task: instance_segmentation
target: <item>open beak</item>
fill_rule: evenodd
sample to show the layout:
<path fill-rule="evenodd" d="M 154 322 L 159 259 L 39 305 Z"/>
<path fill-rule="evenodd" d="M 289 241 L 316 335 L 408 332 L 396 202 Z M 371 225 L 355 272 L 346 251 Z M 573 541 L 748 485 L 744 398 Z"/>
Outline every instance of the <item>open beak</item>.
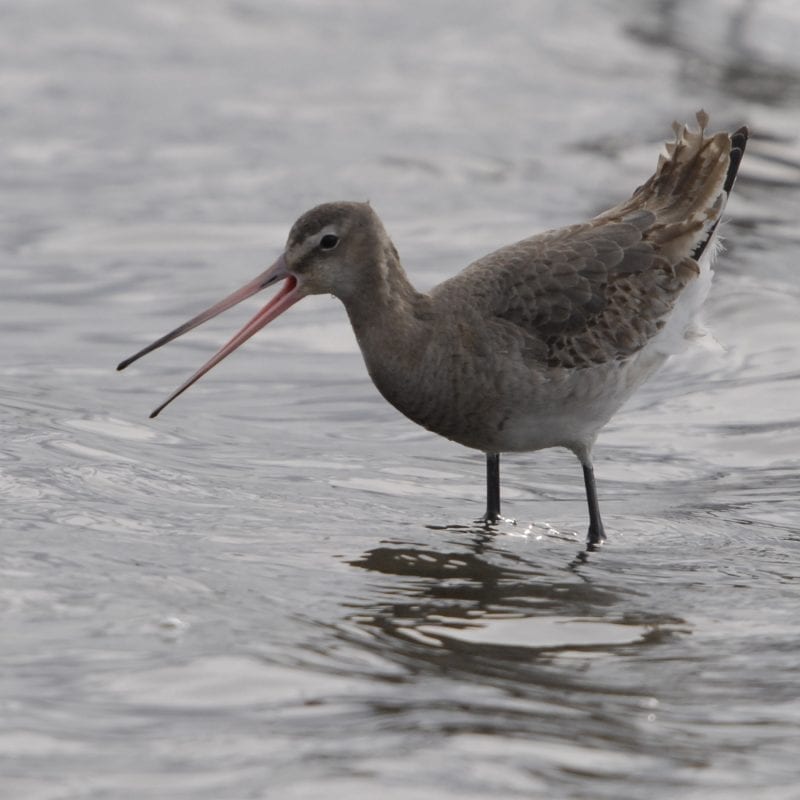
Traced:
<path fill-rule="evenodd" d="M 281 255 L 272 266 L 244 286 L 227 297 L 141 350 L 118 365 L 117 369 L 122 370 L 144 355 L 171 341 L 267 287 L 281 280 L 285 282 L 278 293 L 225 345 L 202 367 L 150 414 L 150 418 L 155 417 L 169 404 L 216 365 L 262 328 L 281 314 L 302 298 L 305 294 L 300 288 L 296 277 L 290 273 L 285 260 L 285 255 Z"/>

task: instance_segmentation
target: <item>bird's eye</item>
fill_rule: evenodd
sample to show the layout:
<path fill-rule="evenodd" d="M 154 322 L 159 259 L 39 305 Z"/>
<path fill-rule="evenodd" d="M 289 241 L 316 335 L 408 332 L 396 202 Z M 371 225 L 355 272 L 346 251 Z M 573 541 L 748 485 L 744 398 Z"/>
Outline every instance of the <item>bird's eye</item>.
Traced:
<path fill-rule="evenodd" d="M 330 250 L 334 249 L 337 245 L 339 241 L 339 237 L 333 234 L 325 234 L 320 241 L 320 248 L 323 250 Z"/>

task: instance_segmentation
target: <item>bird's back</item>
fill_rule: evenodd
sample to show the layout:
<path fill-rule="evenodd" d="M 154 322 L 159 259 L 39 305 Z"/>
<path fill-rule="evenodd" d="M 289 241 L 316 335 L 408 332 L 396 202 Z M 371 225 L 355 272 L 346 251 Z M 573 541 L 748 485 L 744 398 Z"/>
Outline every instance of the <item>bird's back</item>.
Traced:
<path fill-rule="evenodd" d="M 488 254 L 433 290 L 430 298 L 441 317 L 473 326 L 467 335 L 461 335 L 449 351 L 453 385 L 470 363 L 480 363 L 483 373 L 472 378 L 475 390 L 494 394 L 474 401 L 483 414 L 490 400 L 494 411 L 495 440 L 481 442 L 481 450 L 526 450 L 561 444 L 575 449 L 590 441 L 631 393 L 672 353 L 680 350 L 694 331 L 694 321 L 710 286 L 715 233 L 747 139 L 747 130 L 706 135 L 707 116 L 700 112 L 698 132 L 675 125 L 676 139 L 660 158 L 655 174 L 624 202 L 585 223 L 539 234 Z M 450 438 L 470 444 L 471 430 Z M 494 360 L 482 355 L 493 349 Z"/>
<path fill-rule="evenodd" d="M 661 156 L 656 173 L 624 202 L 585 223 L 542 233 L 490 253 L 432 291 L 434 299 L 445 306 L 462 305 L 477 309 L 483 318 L 512 324 L 530 340 L 528 351 L 537 354 L 540 367 L 576 369 L 630 358 L 661 336 L 679 304 L 686 307 L 680 315 L 685 329 L 699 309 L 710 285 L 710 261 L 715 251 L 713 238 L 745 146 L 747 130 L 705 136 L 706 115 L 699 113 L 700 131 L 676 126 L 676 141 L 667 145 L 668 157 Z M 665 354 L 674 344 L 664 340 Z"/>

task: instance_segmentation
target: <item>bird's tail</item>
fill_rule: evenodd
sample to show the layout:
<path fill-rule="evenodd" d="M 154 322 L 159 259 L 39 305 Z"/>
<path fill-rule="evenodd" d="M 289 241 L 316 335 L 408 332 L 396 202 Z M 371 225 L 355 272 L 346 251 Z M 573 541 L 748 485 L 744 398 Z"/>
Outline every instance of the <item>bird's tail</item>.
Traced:
<path fill-rule="evenodd" d="M 633 210 L 647 209 L 655 214 L 655 224 L 647 231 L 646 238 L 665 256 L 672 259 L 688 255 L 698 260 L 711 242 L 736 177 L 749 134 L 747 127 L 739 128 L 733 135 L 725 132 L 706 135 L 709 116 L 704 110 L 696 114 L 699 130 L 691 130 L 685 125 L 673 123 L 676 139 L 666 145 L 667 155 L 661 155 L 655 172 L 628 200 L 602 216 L 623 216 Z"/>

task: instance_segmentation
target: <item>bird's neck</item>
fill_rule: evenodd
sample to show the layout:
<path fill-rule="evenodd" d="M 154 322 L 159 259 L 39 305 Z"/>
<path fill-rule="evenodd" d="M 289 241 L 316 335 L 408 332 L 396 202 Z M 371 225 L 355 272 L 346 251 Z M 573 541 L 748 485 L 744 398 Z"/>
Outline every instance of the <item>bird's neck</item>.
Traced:
<path fill-rule="evenodd" d="M 413 338 L 424 321 L 424 314 L 429 298 L 416 290 L 409 280 L 392 245 L 389 242 L 378 263 L 368 270 L 363 271 L 367 276 L 354 292 L 342 298 L 355 333 L 362 348 L 373 346 L 373 340 L 380 339 L 385 343 L 389 338 L 395 341 Z"/>
<path fill-rule="evenodd" d="M 448 344 L 436 335 L 436 317 L 431 296 L 415 291 L 396 257 L 374 266 L 381 268 L 369 271 L 375 282 L 364 291 L 344 301 L 368 371 L 375 385 L 387 401 L 418 424 L 441 432 L 446 429 L 436 423 L 442 416 L 441 384 L 432 379 L 441 372 L 442 360 L 449 361 Z"/>
<path fill-rule="evenodd" d="M 431 337 L 432 320 L 430 296 L 416 292 L 395 255 L 369 271 L 372 284 L 362 286 L 360 291 L 343 300 L 368 371 L 375 385 L 387 400 L 412 418 L 404 401 L 409 385 L 417 384 L 420 373 L 425 371 L 426 354 Z"/>

